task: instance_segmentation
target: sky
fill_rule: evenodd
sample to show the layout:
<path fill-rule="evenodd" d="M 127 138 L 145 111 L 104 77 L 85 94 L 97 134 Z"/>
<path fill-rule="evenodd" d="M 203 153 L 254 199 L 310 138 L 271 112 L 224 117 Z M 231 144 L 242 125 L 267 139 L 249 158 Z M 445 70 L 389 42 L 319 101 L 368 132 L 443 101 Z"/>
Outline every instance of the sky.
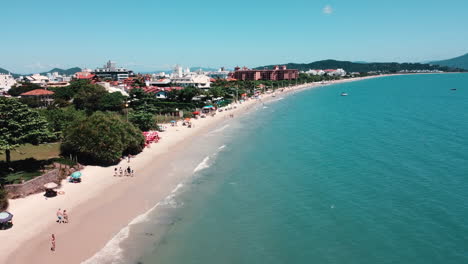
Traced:
<path fill-rule="evenodd" d="M 292 62 L 307 63 L 324 59 L 376 62 L 415 62 L 447 59 L 468 53 L 468 0 L 286 0 L 238 0 L 232 1 L 200 0 L 196 1 L 180 0 L 165 1 L 155 0 L 82 0 L 78 1 L 50 0 L 14 0 L 1 3 L 0 67 L 16 73 L 30 73 L 47 71 L 53 68 L 85 67 L 90 68 L 101 66 L 109 59 L 136 71 L 153 71 L 169 69 L 175 65 L 209 67 L 213 68 L 243 66 L 251 67 Z"/>

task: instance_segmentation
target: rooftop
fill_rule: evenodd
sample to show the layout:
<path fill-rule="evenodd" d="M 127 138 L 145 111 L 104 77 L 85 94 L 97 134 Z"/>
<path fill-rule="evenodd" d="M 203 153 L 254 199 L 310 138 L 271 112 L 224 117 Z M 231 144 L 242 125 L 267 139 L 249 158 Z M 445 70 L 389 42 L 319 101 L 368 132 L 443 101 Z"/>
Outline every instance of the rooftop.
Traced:
<path fill-rule="evenodd" d="M 43 89 L 34 89 L 36 90 L 31 90 L 31 91 L 20 94 L 22 96 L 34 96 L 49 95 L 53 95 L 54 93 L 55 92 Z"/>

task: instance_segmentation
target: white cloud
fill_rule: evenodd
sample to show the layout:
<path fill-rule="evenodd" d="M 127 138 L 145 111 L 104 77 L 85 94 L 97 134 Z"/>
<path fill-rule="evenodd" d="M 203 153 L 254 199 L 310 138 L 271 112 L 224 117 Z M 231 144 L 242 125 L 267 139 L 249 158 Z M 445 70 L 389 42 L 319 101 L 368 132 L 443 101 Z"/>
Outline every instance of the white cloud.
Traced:
<path fill-rule="evenodd" d="M 322 12 L 325 14 L 329 15 L 333 13 L 333 8 L 329 5 L 327 5 L 323 8 Z"/>

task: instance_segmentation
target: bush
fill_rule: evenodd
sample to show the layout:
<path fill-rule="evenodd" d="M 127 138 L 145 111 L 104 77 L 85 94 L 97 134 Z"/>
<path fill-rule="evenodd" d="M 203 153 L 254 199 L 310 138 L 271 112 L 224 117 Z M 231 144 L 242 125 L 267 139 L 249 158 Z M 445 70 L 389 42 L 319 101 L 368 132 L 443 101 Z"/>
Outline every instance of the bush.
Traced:
<path fill-rule="evenodd" d="M 128 117 L 130 122 L 132 123 L 141 130 L 143 131 L 147 131 L 158 128 L 155 117 L 153 114 L 143 111 L 136 111 L 129 113 Z"/>
<path fill-rule="evenodd" d="M 49 109 L 40 111 L 40 114 L 46 118 L 48 122 L 49 126 L 49 130 L 54 133 L 54 134 L 57 139 L 62 139 L 63 133 L 70 124 L 77 120 L 82 120 L 85 116 L 85 112 L 77 110 L 72 106 L 71 107 L 56 109 Z"/>
<path fill-rule="evenodd" d="M 28 92 L 32 90 L 38 89 L 42 89 L 43 88 L 39 85 L 30 83 L 23 83 L 18 86 L 15 86 L 8 90 L 8 94 L 9 94 L 13 96 L 18 96 L 22 93 Z"/>
<path fill-rule="evenodd" d="M 81 121 L 79 120 L 72 123 L 67 129 L 64 134 L 64 139 L 61 147 L 62 155 L 67 156 L 70 154 L 77 156 L 80 163 L 90 164 L 109 165 L 117 163 L 124 154 L 136 154 L 142 151 L 144 146 L 145 140 L 140 130 L 136 128 L 130 123 L 123 120 L 119 115 L 111 113 L 96 112 Z"/>

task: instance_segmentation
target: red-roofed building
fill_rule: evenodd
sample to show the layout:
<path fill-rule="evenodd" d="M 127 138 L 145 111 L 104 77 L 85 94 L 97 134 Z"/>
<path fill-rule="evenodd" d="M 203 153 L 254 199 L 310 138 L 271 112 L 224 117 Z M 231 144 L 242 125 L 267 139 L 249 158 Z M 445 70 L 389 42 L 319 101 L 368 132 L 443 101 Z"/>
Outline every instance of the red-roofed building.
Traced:
<path fill-rule="evenodd" d="M 32 98 L 37 101 L 44 106 L 48 106 L 48 105 L 52 104 L 54 92 L 52 91 L 47 90 L 43 89 L 34 89 L 36 90 L 31 90 L 31 91 L 20 94 L 21 97 L 24 98 Z"/>
<path fill-rule="evenodd" d="M 275 66 L 271 69 L 257 70 L 249 69 L 246 67 L 241 68 L 236 66 L 234 71 L 231 76 L 232 77 L 238 80 L 248 80 L 252 81 L 261 80 L 270 80 L 274 81 L 281 80 L 293 80 L 298 78 L 299 71 L 296 69 L 289 69 L 285 65 L 281 66 Z"/>
<path fill-rule="evenodd" d="M 147 93 L 154 93 L 156 97 L 157 98 L 162 99 L 166 99 L 167 97 L 167 93 L 173 90 L 181 90 L 185 88 L 181 87 L 164 87 L 151 86 L 147 87 L 144 87 L 143 90 Z"/>
<path fill-rule="evenodd" d="M 85 79 L 90 80 L 94 78 L 95 76 L 95 75 L 89 72 L 79 72 L 75 73 L 74 77 L 77 79 Z"/>

